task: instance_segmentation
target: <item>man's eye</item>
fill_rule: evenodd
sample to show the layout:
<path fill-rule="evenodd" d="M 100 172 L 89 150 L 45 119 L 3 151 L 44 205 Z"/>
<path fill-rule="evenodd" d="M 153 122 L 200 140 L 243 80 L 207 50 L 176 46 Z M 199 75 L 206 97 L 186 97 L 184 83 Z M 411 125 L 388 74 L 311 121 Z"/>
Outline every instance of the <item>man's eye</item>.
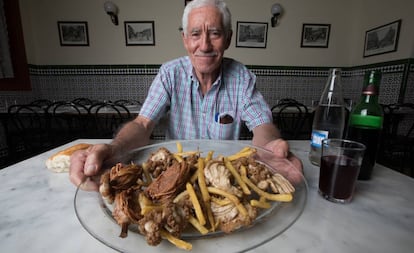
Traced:
<path fill-rule="evenodd" d="M 200 35 L 199 33 L 191 33 L 191 37 L 193 38 L 197 38 L 201 36 Z"/>
<path fill-rule="evenodd" d="M 221 36 L 221 32 L 219 31 L 212 31 L 209 33 L 211 38 L 219 38 Z"/>

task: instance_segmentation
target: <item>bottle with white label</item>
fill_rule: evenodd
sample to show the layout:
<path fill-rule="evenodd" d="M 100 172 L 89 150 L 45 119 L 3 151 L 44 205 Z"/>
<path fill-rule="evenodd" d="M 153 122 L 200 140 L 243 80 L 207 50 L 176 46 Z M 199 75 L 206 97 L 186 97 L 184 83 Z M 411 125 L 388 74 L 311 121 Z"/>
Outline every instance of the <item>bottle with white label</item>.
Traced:
<path fill-rule="evenodd" d="M 312 164 L 319 166 L 320 162 L 322 140 L 329 138 L 342 138 L 344 130 L 346 113 L 345 115 L 345 104 L 343 99 L 341 83 L 341 69 L 335 68 L 330 70 L 329 77 L 322 94 L 318 105 L 314 110 L 314 115 L 312 129 L 310 148 L 309 158 Z"/>

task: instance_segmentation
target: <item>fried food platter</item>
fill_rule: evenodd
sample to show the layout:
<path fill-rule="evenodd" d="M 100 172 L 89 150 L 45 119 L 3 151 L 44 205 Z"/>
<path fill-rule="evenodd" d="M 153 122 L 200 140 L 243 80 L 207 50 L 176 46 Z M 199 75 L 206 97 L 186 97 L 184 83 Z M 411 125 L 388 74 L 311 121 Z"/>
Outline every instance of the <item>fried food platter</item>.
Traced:
<path fill-rule="evenodd" d="M 223 249 L 227 252 L 240 252 L 249 250 L 259 246 L 278 236 L 290 227 L 301 215 L 306 204 L 307 192 L 307 184 L 305 178 L 301 177 L 300 180 L 290 181 L 295 188 L 292 202 L 271 202 L 271 207 L 260 211 L 254 221 L 249 226 L 245 226 L 229 233 L 225 233 L 219 230 L 213 231 L 203 235 L 195 229 L 188 229 L 182 233 L 180 239 L 190 242 L 194 252 L 210 252 Z M 111 215 L 113 210 L 112 206 L 107 203 L 98 191 L 85 191 L 79 187 L 76 192 L 74 202 L 76 215 L 84 228 L 95 238 L 112 249 L 122 252 L 185 252 L 165 240 L 156 246 L 149 246 L 144 238 L 134 226 L 129 226 L 128 237 L 120 238 L 120 227 Z M 274 158 L 268 151 L 249 145 L 244 142 L 208 140 L 187 140 L 179 142 L 184 151 L 196 151 L 205 155 L 212 150 L 217 155 L 230 156 L 247 147 L 254 148 L 258 152 L 257 160 L 264 163 L 275 174 L 279 173 L 283 175 L 285 172 L 277 168 L 292 166 L 288 160 Z M 162 147 L 172 151 L 177 150 L 177 141 L 172 141 L 155 144 L 134 150 L 124 157 L 118 162 L 140 164 L 144 163 L 149 156 Z M 271 165 L 267 162 L 271 157 Z"/>

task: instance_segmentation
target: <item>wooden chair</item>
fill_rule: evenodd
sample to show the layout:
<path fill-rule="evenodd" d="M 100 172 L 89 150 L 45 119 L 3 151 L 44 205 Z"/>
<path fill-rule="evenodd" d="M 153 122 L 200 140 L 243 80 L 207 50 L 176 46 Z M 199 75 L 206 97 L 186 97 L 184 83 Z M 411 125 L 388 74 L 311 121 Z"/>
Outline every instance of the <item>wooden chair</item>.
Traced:
<path fill-rule="evenodd" d="M 306 123 L 309 116 L 309 112 L 307 107 L 303 104 L 299 102 L 289 101 L 284 101 L 277 104 L 271 108 L 272 111 L 274 124 L 278 127 L 281 133 L 282 138 L 287 140 L 298 139 L 310 139 L 310 128 L 309 130 Z"/>

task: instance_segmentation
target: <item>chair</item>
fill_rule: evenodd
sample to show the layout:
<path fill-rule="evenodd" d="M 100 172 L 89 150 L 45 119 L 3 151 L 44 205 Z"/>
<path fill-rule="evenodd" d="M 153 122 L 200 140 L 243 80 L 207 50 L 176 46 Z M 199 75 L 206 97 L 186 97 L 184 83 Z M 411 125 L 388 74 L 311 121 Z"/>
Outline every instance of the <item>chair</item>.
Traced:
<path fill-rule="evenodd" d="M 414 172 L 414 104 L 412 103 L 395 103 L 397 104 L 383 105 L 384 115 L 383 131 L 378 158 L 378 162 L 404 173 L 406 169 L 410 169 L 410 175 L 413 176 Z"/>
<path fill-rule="evenodd" d="M 37 105 L 24 104 L 22 105 L 13 105 L 8 108 L 7 118 L 7 122 L 5 125 L 5 129 L 7 137 L 7 144 L 9 148 L 11 160 L 15 160 L 24 159 L 47 150 L 52 147 L 49 134 L 49 127 L 46 114 L 43 108 Z"/>
<path fill-rule="evenodd" d="M 112 102 L 100 102 L 92 105 L 89 109 L 89 113 L 93 118 L 93 124 L 94 131 L 93 138 L 113 138 L 119 128 L 125 123 L 131 120 L 131 116 L 130 112 L 126 106 L 120 104 L 116 104 Z"/>
<path fill-rule="evenodd" d="M 131 105 L 137 105 L 141 106 L 143 104 L 139 101 L 137 100 L 123 99 L 119 99 L 121 100 L 117 100 L 113 103 L 117 105 L 122 105 L 126 106 Z"/>
<path fill-rule="evenodd" d="M 39 106 L 42 107 L 46 107 L 52 104 L 53 102 L 47 99 L 39 99 L 35 100 L 29 103 L 31 105 Z"/>
<path fill-rule="evenodd" d="M 287 101 L 282 101 L 271 108 L 272 111 L 274 124 L 278 127 L 281 133 L 281 137 L 288 140 L 296 139 L 310 139 L 310 134 L 311 130 L 309 130 L 306 123 L 309 118 L 309 112 L 307 107 L 303 104 L 299 102 Z"/>
<path fill-rule="evenodd" d="M 243 122 L 241 128 L 239 139 L 240 140 L 251 140 L 253 137 L 253 132 L 249 130 L 245 123 L 246 122 Z"/>
<path fill-rule="evenodd" d="M 89 106 L 93 104 L 93 101 L 92 100 L 88 98 L 80 97 L 81 98 L 76 98 L 71 101 L 72 103 L 85 106 Z"/>
<path fill-rule="evenodd" d="M 279 100 L 278 104 L 293 103 L 299 103 L 298 101 L 292 98 L 283 98 Z"/>
<path fill-rule="evenodd" d="M 88 110 L 86 106 L 81 104 L 77 104 L 72 102 L 63 101 L 59 101 L 52 104 L 47 108 L 47 112 L 49 116 L 50 126 L 50 133 L 53 137 L 54 142 L 59 145 L 63 144 L 76 139 L 89 137 L 90 127 L 90 118 L 88 115 Z"/>

